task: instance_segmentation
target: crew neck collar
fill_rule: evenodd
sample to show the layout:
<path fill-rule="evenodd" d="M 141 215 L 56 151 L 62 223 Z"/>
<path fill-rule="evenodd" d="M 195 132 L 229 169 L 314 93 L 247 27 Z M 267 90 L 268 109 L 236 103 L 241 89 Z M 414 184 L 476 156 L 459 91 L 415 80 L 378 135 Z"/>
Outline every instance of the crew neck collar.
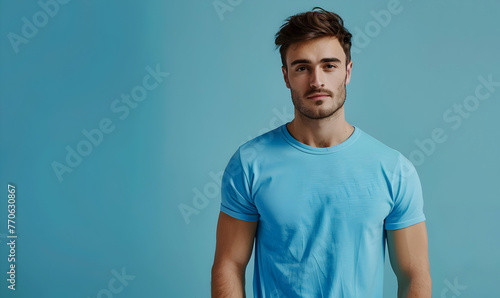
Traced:
<path fill-rule="evenodd" d="M 307 145 L 295 139 L 290 133 L 287 128 L 287 124 L 291 122 L 287 122 L 281 126 L 281 131 L 284 138 L 288 143 L 297 149 L 304 152 L 312 154 L 330 154 L 344 149 L 353 144 L 357 140 L 361 133 L 361 130 L 357 127 L 353 125 L 354 129 L 353 133 L 344 141 L 334 146 L 322 148 L 315 147 Z"/>

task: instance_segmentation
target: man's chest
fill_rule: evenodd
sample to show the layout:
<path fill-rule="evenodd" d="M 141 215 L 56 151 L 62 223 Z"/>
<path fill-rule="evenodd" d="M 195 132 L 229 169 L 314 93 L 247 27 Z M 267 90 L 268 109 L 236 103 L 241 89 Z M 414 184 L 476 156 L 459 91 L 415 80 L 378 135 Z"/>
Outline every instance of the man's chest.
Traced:
<path fill-rule="evenodd" d="M 391 187 L 382 171 L 378 171 L 375 167 L 337 167 L 333 164 L 319 164 L 311 165 L 305 164 L 301 167 L 282 165 L 278 165 L 272 169 L 263 169 L 254 179 L 252 192 L 255 204 L 259 212 L 261 222 L 283 226 L 301 225 L 316 221 L 320 218 L 339 223 L 346 221 L 363 224 L 382 224 L 392 208 Z"/>

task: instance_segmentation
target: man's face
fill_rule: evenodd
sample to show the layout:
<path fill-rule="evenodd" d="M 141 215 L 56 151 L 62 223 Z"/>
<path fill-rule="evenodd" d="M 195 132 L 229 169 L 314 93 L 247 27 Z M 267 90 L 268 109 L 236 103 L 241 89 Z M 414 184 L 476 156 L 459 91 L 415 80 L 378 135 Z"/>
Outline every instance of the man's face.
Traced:
<path fill-rule="evenodd" d="M 320 119 L 329 117 L 337 113 L 343 112 L 342 108 L 344 104 L 346 96 L 346 86 L 350 80 L 352 65 L 352 61 L 346 66 L 346 59 L 345 54 L 339 42 L 335 37 L 328 36 L 318 38 L 308 41 L 292 44 L 287 50 L 286 58 L 288 70 L 282 67 L 282 69 L 286 85 L 291 91 L 292 100 L 296 110 L 304 116 L 311 119 Z"/>

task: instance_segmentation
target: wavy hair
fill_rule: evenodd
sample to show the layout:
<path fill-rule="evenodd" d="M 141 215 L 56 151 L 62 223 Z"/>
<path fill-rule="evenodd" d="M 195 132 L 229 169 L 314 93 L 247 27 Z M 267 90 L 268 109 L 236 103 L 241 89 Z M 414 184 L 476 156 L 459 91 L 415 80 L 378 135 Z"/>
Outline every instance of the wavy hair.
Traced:
<path fill-rule="evenodd" d="M 285 22 L 275 36 L 275 41 L 276 49 L 280 49 L 281 58 L 283 66 L 287 69 L 286 58 L 286 52 L 290 45 L 299 42 L 311 40 L 315 38 L 327 36 L 333 36 L 337 38 L 344 51 L 346 58 L 346 66 L 351 60 L 350 52 L 352 35 L 344 26 L 343 20 L 338 14 L 327 11 L 319 7 L 315 7 L 310 11 L 294 15 L 286 19 Z"/>

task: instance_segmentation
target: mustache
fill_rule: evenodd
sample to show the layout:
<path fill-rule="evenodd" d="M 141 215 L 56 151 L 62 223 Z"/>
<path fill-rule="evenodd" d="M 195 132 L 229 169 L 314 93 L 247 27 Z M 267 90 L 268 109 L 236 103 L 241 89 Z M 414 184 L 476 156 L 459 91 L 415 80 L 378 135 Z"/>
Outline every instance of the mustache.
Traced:
<path fill-rule="evenodd" d="M 333 97 L 333 92 L 327 89 L 319 88 L 321 89 L 314 89 L 307 92 L 304 96 L 305 97 L 307 97 L 316 93 L 323 93 L 327 94 L 331 97 Z"/>

